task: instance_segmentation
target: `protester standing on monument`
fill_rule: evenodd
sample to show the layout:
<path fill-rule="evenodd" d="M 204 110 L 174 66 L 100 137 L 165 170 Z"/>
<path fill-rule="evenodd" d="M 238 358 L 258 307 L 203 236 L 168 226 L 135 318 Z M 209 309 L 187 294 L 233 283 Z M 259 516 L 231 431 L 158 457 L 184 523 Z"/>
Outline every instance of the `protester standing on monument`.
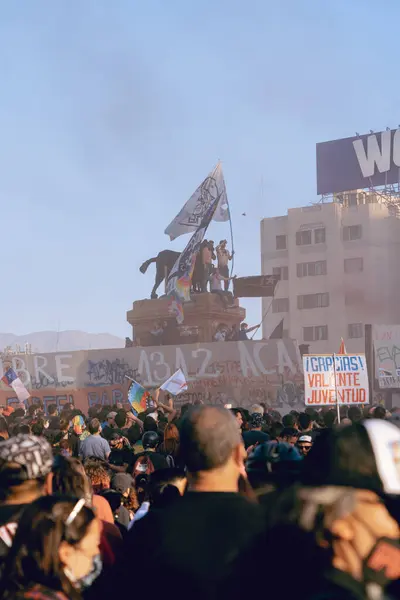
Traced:
<path fill-rule="evenodd" d="M 232 250 L 232 254 L 228 251 L 226 247 L 227 243 L 227 240 L 222 240 L 219 244 L 216 249 L 218 264 L 218 269 L 220 273 L 225 279 L 224 284 L 224 288 L 227 292 L 229 288 L 229 261 L 232 260 L 234 252 Z"/>

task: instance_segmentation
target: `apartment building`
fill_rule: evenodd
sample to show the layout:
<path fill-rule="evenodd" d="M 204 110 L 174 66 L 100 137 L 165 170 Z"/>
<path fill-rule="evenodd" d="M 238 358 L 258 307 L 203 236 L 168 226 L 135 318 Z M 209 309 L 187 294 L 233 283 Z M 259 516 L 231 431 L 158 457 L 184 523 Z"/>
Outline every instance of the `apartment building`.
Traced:
<path fill-rule="evenodd" d="M 372 323 L 381 324 L 400 324 L 400 220 L 396 207 L 387 203 L 378 195 L 358 191 L 340 195 L 331 202 L 290 209 L 285 216 L 267 218 L 261 221 L 262 274 L 279 274 L 281 279 L 277 286 L 274 299 L 263 299 L 263 337 L 267 339 L 276 326 L 284 317 L 284 335 L 310 345 L 310 351 L 317 353 L 338 352 L 341 336 L 345 341 L 348 352 L 364 351 L 364 325 Z"/>

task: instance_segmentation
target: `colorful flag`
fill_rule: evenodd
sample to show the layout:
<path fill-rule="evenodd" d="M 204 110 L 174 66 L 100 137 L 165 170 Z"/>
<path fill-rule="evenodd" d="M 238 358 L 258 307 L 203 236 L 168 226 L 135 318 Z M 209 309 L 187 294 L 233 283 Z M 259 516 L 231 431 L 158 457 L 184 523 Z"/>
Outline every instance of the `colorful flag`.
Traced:
<path fill-rule="evenodd" d="M 344 340 L 341 337 L 341 342 L 339 350 L 339 354 L 347 354 L 347 352 Z"/>
<path fill-rule="evenodd" d="M 132 381 L 128 391 L 128 400 L 132 407 L 133 411 L 136 416 L 141 412 L 144 412 L 147 408 L 147 403 L 149 394 L 137 381 Z"/>
<path fill-rule="evenodd" d="M 200 226 L 207 211 L 217 195 L 219 199 L 218 204 L 212 216 L 213 221 L 228 221 L 230 217 L 225 184 L 221 164 L 219 163 L 196 190 L 175 218 L 166 229 L 165 232 L 172 240 L 184 234 L 194 232 Z"/>
<path fill-rule="evenodd" d="M 204 193 L 213 194 L 211 203 L 208 204 L 208 208 L 203 217 L 199 226 L 190 239 L 186 247 L 180 255 L 174 265 L 167 280 L 166 294 L 170 299 L 169 312 L 175 316 L 179 325 L 184 321 L 183 308 L 184 302 L 190 301 L 190 288 L 197 255 L 200 250 L 202 240 L 218 205 L 220 198 L 218 187 L 214 186 L 211 191 L 205 189 Z M 226 190 L 224 185 L 223 191 Z"/>
<path fill-rule="evenodd" d="M 159 388 L 175 396 L 187 390 L 188 386 L 183 372 L 180 368 Z"/>
<path fill-rule="evenodd" d="M 16 394 L 19 401 L 23 401 L 27 400 L 30 396 L 30 394 L 14 370 L 10 367 L 1 379 L 4 384 L 12 388 Z"/>

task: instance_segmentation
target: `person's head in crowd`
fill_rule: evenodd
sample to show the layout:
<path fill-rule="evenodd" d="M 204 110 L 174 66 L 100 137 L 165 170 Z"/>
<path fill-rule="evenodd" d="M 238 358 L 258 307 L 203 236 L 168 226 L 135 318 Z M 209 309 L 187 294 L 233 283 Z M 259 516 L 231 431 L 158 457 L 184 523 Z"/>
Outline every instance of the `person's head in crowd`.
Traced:
<path fill-rule="evenodd" d="M 4 504 L 26 504 L 32 502 L 44 494 L 49 489 L 51 472 L 53 460 L 52 449 L 48 442 L 43 438 L 18 434 L 18 435 L 0 443 L 0 502 Z"/>
<path fill-rule="evenodd" d="M 180 438 L 179 431 L 176 425 L 170 422 L 165 428 L 164 433 L 164 443 L 163 443 L 165 450 L 170 453 L 174 453 L 178 450 L 179 446 Z"/>
<path fill-rule="evenodd" d="M 379 405 L 374 409 L 373 416 L 374 419 L 380 419 L 384 420 L 386 418 L 387 412 L 384 406 Z"/>
<path fill-rule="evenodd" d="M 279 422 L 274 422 L 271 426 L 269 431 L 271 438 L 271 440 L 283 441 L 281 436 L 284 429 L 283 423 Z"/>
<path fill-rule="evenodd" d="M 101 410 L 101 407 L 98 405 L 92 405 L 94 406 L 90 406 L 88 410 L 88 414 L 89 420 L 93 419 L 94 418 L 99 418 Z"/>
<path fill-rule="evenodd" d="M 357 406 L 350 406 L 348 410 L 348 417 L 352 422 L 353 424 L 358 423 L 362 420 L 363 416 L 361 408 Z"/>
<path fill-rule="evenodd" d="M 68 431 L 70 422 L 69 419 L 61 418 L 60 416 L 60 431 L 65 432 L 67 432 Z"/>
<path fill-rule="evenodd" d="M 310 416 L 311 420 L 311 422 L 315 422 L 317 420 L 318 416 L 318 411 L 314 408 L 310 406 L 306 407 L 304 412 Z"/>
<path fill-rule="evenodd" d="M 94 418 L 89 422 L 88 426 L 88 430 L 91 435 L 100 435 L 101 431 L 101 424 L 99 420 L 100 419 Z"/>
<path fill-rule="evenodd" d="M 51 482 L 53 494 L 73 496 L 79 498 L 84 498 L 87 506 L 92 506 L 92 491 L 90 481 L 81 462 L 75 458 L 57 455 L 54 460 L 52 470 L 52 478 Z"/>
<path fill-rule="evenodd" d="M 59 442 L 59 452 L 62 456 L 71 457 L 73 453 L 72 442 L 72 440 L 68 439 L 64 439 Z"/>
<path fill-rule="evenodd" d="M 126 417 L 126 413 L 123 409 L 118 411 L 115 417 L 115 423 L 117 428 L 122 429 L 126 426 L 127 419 Z"/>
<path fill-rule="evenodd" d="M 238 481 L 241 474 L 245 475 L 244 460 L 246 455 L 240 431 L 237 425 L 237 421 L 229 410 L 214 406 L 200 406 L 190 411 L 182 421 L 180 433 L 181 453 L 182 459 L 187 468 L 189 485 L 200 491 L 225 491 L 236 492 L 238 488 Z"/>
<path fill-rule="evenodd" d="M 138 423 L 134 422 L 133 423 L 126 432 L 124 431 L 125 435 L 130 443 L 132 445 L 133 445 L 141 439 L 142 435 L 141 429 Z"/>
<path fill-rule="evenodd" d="M 246 469 L 249 480 L 254 489 L 259 489 L 270 483 L 275 485 L 282 486 L 289 485 L 295 482 L 299 475 L 302 460 L 299 452 L 296 447 L 285 442 L 279 442 L 274 440 L 259 444 L 250 455 L 246 464 Z"/>
<path fill-rule="evenodd" d="M 105 489 L 110 489 L 111 479 L 108 471 L 102 463 L 96 460 L 88 459 L 84 464 L 84 469 L 93 489 L 93 493 L 97 494 Z"/>
<path fill-rule="evenodd" d="M 133 478 L 129 474 L 123 473 L 118 473 L 113 476 L 111 483 L 111 488 L 117 492 L 121 494 L 121 501 L 127 510 L 135 512 L 139 507 L 139 503 L 137 495 Z"/>
<path fill-rule="evenodd" d="M 92 572 L 95 558 L 99 555 L 100 533 L 100 525 L 92 510 L 84 505 L 82 500 L 68 497 L 47 496 L 39 499 L 28 506 L 22 514 L 12 546 L 6 559 L 2 588 L 5 592 L 3 598 L 16 598 L 20 590 L 34 595 L 28 597 L 34 597 L 35 591 L 40 593 L 40 586 L 51 589 L 55 598 L 59 592 L 65 595 L 60 596 L 72 600 L 80 598 L 78 583 Z"/>
<path fill-rule="evenodd" d="M 260 402 L 260 404 L 259 404 L 263 410 L 263 414 L 265 415 L 268 411 L 268 408 L 266 403 L 264 402 Z"/>
<path fill-rule="evenodd" d="M 116 411 L 112 411 L 107 414 L 106 422 L 108 427 L 113 428 L 116 426 L 115 419 L 117 413 Z"/>
<path fill-rule="evenodd" d="M 0 441 L 3 441 L 8 439 L 9 437 L 9 429 L 8 424 L 5 418 L 4 417 L 0 417 Z"/>
<path fill-rule="evenodd" d="M 242 411 L 238 408 L 232 408 L 231 411 L 235 418 L 240 428 L 242 427 L 243 423 L 243 416 Z"/>
<path fill-rule="evenodd" d="M 36 422 L 31 425 L 31 428 L 32 434 L 39 437 L 42 436 L 46 428 L 46 422 L 43 418 L 39 418 Z"/>
<path fill-rule="evenodd" d="M 295 416 L 290 413 L 288 413 L 282 417 L 282 422 L 285 428 L 297 428 L 297 420 Z"/>
<path fill-rule="evenodd" d="M 146 450 L 155 451 L 160 440 L 158 433 L 155 431 L 147 431 L 143 434 L 142 441 L 143 449 Z"/>
<path fill-rule="evenodd" d="M 334 425 L 336 420 L 336 416 L 335 411 L 331 410 L 329 410 L 325 412 L 324 411 L 323 416 L 324 426 L 329 429 L 332 429 Z"/>
<path fill-rule="evenodd" d="M 298 418 L 301 413 L 299 411 L 295 410 L 291 410 L 290 413 L 291 414 L 295 417 L 296 420 L 298 420 Z"/>
<path fill-rule="evenodd" d="M 299 434 L 298 430 L 292 427 L 285 427 L 282 431 L 280 437 L 282 441 L 292 445 L 294 445 L 297 443 Z"/>
<path fill-rule="evenodd" d="M 55 404 L 49 404 L 47 410 L 49 417 L 52 417 L 57 416 L 57 405 Z"/>
<path fill-rule="evenodd" d="M 339 408 L 340 418 L 341 420 L 345 418 L 348 418 L 349 408 L 347 405 L 341 405 Z"/>
<path fill-rule="evenodd" d="M 311 435 L 308 435 L 300 434 L 297 441 L 297 447 L 299 451 L 302 456 L 307 456 L 307 455 L 311 449 L 313 444 L 313 439 Z"/>
<path fill-rule="evenodd" d="M 298 419 L 299 431 L 303 432 L 304 431 L 309 431 L 312 427 L 311 421 L 311 417 L 306 413 L 300 413 L 298 417 Z"/>
<path fill-rule="evenodd" d="M 260 412 L 250 413 L 249 424 L 249 426 L 250 430 L 255 431 L 261 431 L 264 423 L 264 419 L 263 414 L 259 413 Z"/>
<path fill-rule="evenodd" d="M 181 497 L 184 493 L 186 487 L 187 481 L 185 472 L 177 468 L 169 468 L 167 469 L 159 469 L 150 475 L 148 486 L 149 501 L 153 508 L 164 508 Z"/>
<path fill-rule="evenodd" d="M 40 409 L 39 405 L 35 404 L 32 404 L 28 406 L 27 416 L 29 417 L 30 421 L 31 420 L 36 418 L 40 410 Z"/>
<path fill-rule="evenodd" d="M 264 411 L 263 407 L 259 404 L 253 404 L 250 408 L 249 410 L 250 414 L 259 414 L 263 416 L 264 415 Z"/>
<path fill-rule="evenodd" d="M 15 420 L 19 419 L 23 419 L 25 416 L 26 412 L 24 408 L 16 408 L 12 414 L 12 418 L 14 422 Z"/>
<path fill-rule="evenodd" d="M 157 432 L 158 428 L 157 423 L 154 418 L 150 416 L 146 416 L 143 424 L 144 432 L 152 431 L 153 432 Z"/>
<path fill-rule="evenodd" d="M 32 433 L 31 426 L 26 423 L 21 423 L 14 427 L 13 434 L 14 436 L 20 434 L 27 435 L 31 435 Z"/>
<path fill-rule="evenodd" d="M 389 512 L 377 494 L 368 490 L 334 486 L 322 486 L 315 488 L 299 488 L 296 493 L 296 509 L 298 513 L 297 524 L 299 528 L 313 535 L 315 543 L 319 547 L 330 565 L 338 571 L 346 574 L 349 580 L 339 576 L 336 580 L 339 588 L 333 597 L 349 598 L 349 589 L 358 590 L 363 598 L 383 597 L 382 591 L 390 581 L 400 578 L 399 525 Z M 373 584 L 375 595 L 369 595 L 368 584 Z M 286 507 L 287 513 L 294 513 Z M 317 597 L 328 597 L 323 594 Z"/>

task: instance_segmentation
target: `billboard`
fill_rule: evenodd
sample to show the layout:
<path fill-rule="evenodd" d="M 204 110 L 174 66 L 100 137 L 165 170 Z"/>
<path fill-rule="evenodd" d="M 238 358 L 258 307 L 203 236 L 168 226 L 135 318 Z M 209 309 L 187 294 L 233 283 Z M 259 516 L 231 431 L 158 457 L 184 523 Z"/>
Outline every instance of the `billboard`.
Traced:
<path fill-rule="evenodd" d="M 398 183 L 400 171 L 400 129 L 324 142 L 316 145 L 317 172 L 317 195 L 336 193 L 351 190 L 367 188 Z"/>
<path fill-rule="evenodd" d="M 324 406 L 365 404 L 369 402 L 369 389 L 367 368 L 365 356 L 360 354 L 336 355 L 303 355 L 303 364 L 305 383 L 305 405 L 310 406 Z"/>
<path fill-rule="evenodd" d="M 373 337 L 375 368 L 375 376 L 378 381 L 379 389 L 400 388 L 400 325 L 373 325 Z"/>

